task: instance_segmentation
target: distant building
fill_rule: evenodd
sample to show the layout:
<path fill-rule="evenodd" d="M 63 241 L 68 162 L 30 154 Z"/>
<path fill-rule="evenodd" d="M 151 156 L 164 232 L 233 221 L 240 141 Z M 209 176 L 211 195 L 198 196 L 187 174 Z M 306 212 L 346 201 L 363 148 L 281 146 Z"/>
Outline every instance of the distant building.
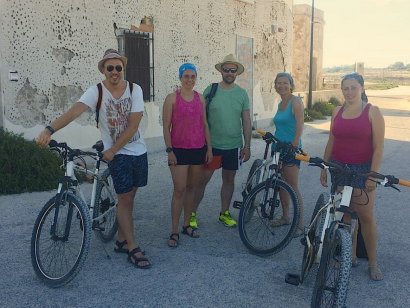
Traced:
<path fill-rule="evenodd" d="M 312 6 L 305 4 L 293 5 L 294 26 L 293 47 L 293 65 L 292 74 L 295 80 L 296 91 L 307 91 L 309 86 L 310 47 L 311 37 L 311 18 Z M 314 17 L 314 30 L 313 37 L 314 41 L 313 48 L 313 66 L 312 70 L 313 74 L 313 80 L 312 89 L 313 91 L 321 89 L 323 81 L 323 75 L 322 71 L 323 67 L 323 44 L 324 16 L 324 11 L 315 8 Z"/>

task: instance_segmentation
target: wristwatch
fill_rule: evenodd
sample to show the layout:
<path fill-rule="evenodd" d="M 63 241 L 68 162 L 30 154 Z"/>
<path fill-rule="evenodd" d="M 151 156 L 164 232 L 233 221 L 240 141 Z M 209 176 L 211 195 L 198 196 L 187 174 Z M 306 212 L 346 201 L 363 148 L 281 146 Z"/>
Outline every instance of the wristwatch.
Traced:
<path fill-rule="evenodd" d="M 166 149 L 166 153 L 170 153 L 173 152 L 173 148 L 171 147 L 167 147 Z"/>
<path fill-rule="evenodd" d="M 53 129 L 50 125 L 49 125 L 45 127 L 50 133 L 51 135 L 55 133 L 54 127 Z"/>

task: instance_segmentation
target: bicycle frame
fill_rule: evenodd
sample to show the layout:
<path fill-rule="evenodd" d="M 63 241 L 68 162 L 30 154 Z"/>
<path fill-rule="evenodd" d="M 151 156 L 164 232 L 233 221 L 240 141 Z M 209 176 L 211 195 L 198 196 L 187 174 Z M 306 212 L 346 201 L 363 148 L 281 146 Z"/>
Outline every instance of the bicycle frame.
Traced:
<path fill-rule="evenodd" d="M 114 206 L 97 217 L 93 218 L 97 187 L 99 182 L 103 181 L 99 171 L 102 158 L 101 152 L 96 153 L 92 152 L 83 152 L 83 154 L 96 158 L 96 165 L 94 171 L 88 169 L 75 163 L 74 158 L 80 156 L 76 153 L 69 153 L 67 158 L 67 149 L 65 149 L 63 160 L 64 170 L 65 168 L 65 175 L 59 182 L 56 198 L 56 205 L 53 219 L 53 223 L 51 227 L 50 234 L 55 237 L 55 227 L 57 223 L 59 208 L 65 190 L 70 190 L 77 194 L 84 203 L 88 206 L 90 218 L 91 218 L 93 223 L 98 222 L 112 211 L 114 211 Z M 90 203 L 88 203 L 83 191 L 82 191 L 80 183 L 76 176 L 75 171 L 93 177 L 93 182 Z M 68 238 L 70 224 L 67 223 L 65 232 L 64 239 Z M 72 215 L 72 209 L 70 208 L 67 217 L 67 222 L 71 221 Z"/>
<path fill-rule="evenodd" d="M 325 231 L 331 226 L 332 222 L 336 222 L 338 225 L 349 226 L 341 221 L 345 212 L 349 212 L 347 210 L 349 207 L 353 192 L 353 186 L 344 186 L 342 190 L 331 195 L 327 203 L 319 210 L 314 218 L 310 224 L 305 231 L 305 238 L 308 249 L 312 249 L 313 245 L 310 241 L 310 239 L 308 235 L 313 226 L 315 226 L 317 221 L 321 216 L 323 211 L 326 211 L 324 225 L 320 235 L 320 241 L 317 253 L 315 259 L 314 263 L 320 263 L 325 235 Z M 350 212 L 350 215 L 352 215 L 352 219 L 349 227 L 352 235 L 356 226 L 357 220 L 356 216 L 354 212 Z"/>

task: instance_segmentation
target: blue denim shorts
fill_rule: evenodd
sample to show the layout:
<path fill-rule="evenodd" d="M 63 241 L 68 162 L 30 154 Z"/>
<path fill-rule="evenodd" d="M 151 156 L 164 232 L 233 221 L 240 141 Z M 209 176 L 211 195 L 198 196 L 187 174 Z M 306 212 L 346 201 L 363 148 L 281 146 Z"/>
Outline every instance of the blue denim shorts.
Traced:
<path fill-rule="evenodd" d="M 365 189 L 365 184 L 367 179 L 363 177 L 354 177 L 339 172 L 335 172 L 335 170 L 330 169 L 331 178 L 332 184 L 332 189 L 334 185 L 336 189 L 337 186 L 353 186 L 351 187 L 356 188 Z M 347 166 L 350 170 L 355 171 L 359 173 L 366 173 L 370 172 L 371 162 L 369 162 L 358 164 L 345 164 L 335 160 L 331 159 L 331 163 L 336 163 L 342 166 Z"/>
<path fill-rule="evenodd" d="M 148 172 L 148 168 L 147 153 L 138 156 L 119 154 L 115 155 L 113 160 L 108 164 L 113 181 L 115 190 L 117 194 L 122 194 L 130 192 L 134 187 L 142 187 L 147 185 Z"/>

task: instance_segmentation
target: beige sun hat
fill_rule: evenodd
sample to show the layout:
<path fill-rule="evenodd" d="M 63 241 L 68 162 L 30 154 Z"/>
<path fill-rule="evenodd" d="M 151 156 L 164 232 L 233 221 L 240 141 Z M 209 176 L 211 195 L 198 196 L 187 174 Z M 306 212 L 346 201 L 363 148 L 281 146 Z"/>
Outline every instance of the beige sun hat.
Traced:
<path fill-rule="evenodd" d="M 222 62 L 216 64 L 215 67 L 220 73 L 222 70 L 222 66 L 229 63 L 234 64 L 236 65 L 238 69 L 237 71 L 237 75 L 239 75 L 243 73 L 244 71 L 244 66 L 239 62 L 237 60 L 233 54 L 230 54 L 226 56 L 225 57 L 222 61 Z"/>
<path fill-rule="evenodd" d="M 124 68 L 126 67 L 128 59 L 124 56 L 121 55 L 117 50 L 113 49 L 107 49 L 104 54 L 103 58 L 98 62 L 98 68 L 101 73 L 104 73 L 104 63 L 109 59 L 119 59 L 122 61 Z"/>

